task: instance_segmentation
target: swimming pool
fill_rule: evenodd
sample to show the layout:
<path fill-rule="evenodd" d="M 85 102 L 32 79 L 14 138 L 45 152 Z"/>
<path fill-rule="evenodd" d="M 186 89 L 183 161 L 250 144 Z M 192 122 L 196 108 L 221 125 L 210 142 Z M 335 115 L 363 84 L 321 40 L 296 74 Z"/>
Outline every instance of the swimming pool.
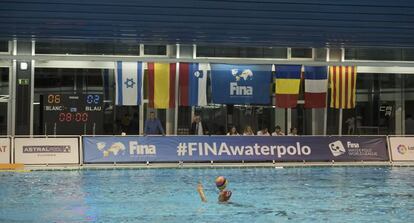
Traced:
<path fill-rule="evenodd" d="M 414 211 L 414 169 L 407 167 L 396 168 L 382 167 L 313 167 L 311 168 L 286 168 L 282 169 L 266 168 L 157 169 L 103 170 L 62 171 L 38 171 L 26 173 L 14 173 L 6 172 L 0 173 L 0 222 L 163 222 L 335 222 L 411 222 Z M 219 175 L 225 175 L 229 181 L 229 188 L 233 191 L 232 204 L 218 204 L 214 178 Z M 201 203 L 196 190 L 198 180 L 202 181 L 206 192 L 208 203 Z"/>

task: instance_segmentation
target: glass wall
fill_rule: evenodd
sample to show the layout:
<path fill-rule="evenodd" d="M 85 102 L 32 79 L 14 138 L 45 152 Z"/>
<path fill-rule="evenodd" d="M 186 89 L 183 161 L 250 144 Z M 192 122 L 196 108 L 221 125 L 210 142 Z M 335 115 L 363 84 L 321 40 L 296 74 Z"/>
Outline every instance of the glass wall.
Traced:
<path fill-rule="evenodd" d="M 339 128 L 340 110 L 327 108 L 327 127 L 324 126 L 325 109 L 304 109 L 302 102 L 294 109 L 281 109 L 270 106 L 235 105 L 217 105 L 211 104 L 204 107 L 178 107 L 177 134 L 183 135 L 188 134 L 194 114 L 199 114 L 210 130 L 210 134 L 226 134 L 231 126 L 235 126 L 241 135 L 248 124 L 256 132 L 266 127 L 270 132 L 274 131 L 275 126 L 280 125 L 287 135 L 290 127 L 296 127 L 300 135 L 323 135 L 325 127 L 328 135 L 345 134 L 343 135 L 356 135 L 399 134 L 405 132 L 410 133 L 411 126 L 403 121 L 409 116 L 414 117 L 414 91 L 412 87 L 414 83 L 414 75 L 366 73 L 360 73 L 357 78 L 356 109 L 343 109 L 342 114 L 342 131 L 338 132 Z M 35 75 L 34 134 L 119 134 L 123 131 L 127 134 L 139 134 L 140 122 L 145 120 L 150 111 L 155 111 L 166 131 L 168 121 L 170 127 L 174 127 L 174 117 L 167 118 L 173 114 L 174 108 L 170 111 L 161 109 L 156 110 L 147 108 L 147 93 L 145 88 L 143 113 L 143 120 L 139 118 L 140 111 L 139 106 L 114 106 L 114 71 L 110 69 L 79 69 L 57 68 L 35 68 Z M 45 123 L 44 105 L 47 98 L 51 93 L 64 95 L 83 94 L 95 94 L 102 95 L 103 111 L 100 116 L 94 117 L 100 119 L 93 126 L 88 124 L 77 125 L 73 128 L 68 128 L 60 123 Z M 7 115 L 7 105 L 4 104 L 0 118 L 0 123 L 6 125 Z M 2 69 L 2 78 L 2 83 L 8 83 L 8 69 Z M 299 99 L 303 101 L 303 88 Z M 147 82 L 147 75 L 145 71 L 144 82 Z M 328 91 L 328 106 L 330 98 L 330 91 Z M 2 92 L 7 88 L 1 87 Z"/>
<path fill-rule="evenodd" d="M 0 67 L 0 135 L 7 135 L 8 131 L 8 112 L 9 92 L 9 68 L 4 68 Z"/>
<path fill-rule="evenodd" d="M 54 54 L 77 55 L 121 55 L 140 56 L 140 44 L 136 43 L 107 42 L 98 42 L 100 43 L 92 42 L 68 41 L 37 41 L 35 49 L 36 54 Z"/>
<path fill-rule="evenodd" d="M 360 73 L 357 78 L 356 105 L 355 109 L 343 109 L 342 130 L 342 134 L 358 135 L 396 134 L 401 131 L 397 129 L 397 123 L 402 121 L 397 118 L 401 117 L 402 103 L 402 92 L 405 90 L 402 85 L 403 80 L 399 74 Z M 336 123 L 334 119 L 331 123 Z"/>
<path fill-rule="evenodd" d="M 414 134 L 414 121 L 410 121 L 414 116 L 414 74 L 403 74 L 389 72 L 381 70 L 358 72 L 356 98 L 356 108 L 340 110 L 328 108 L 324 109 L 304 109 L 304 86 L 302 80 L 297 108 L 281 109 L 273 106 L 241 105 L 220 105 L 211 103 L 211 89 L 208 85 L 208 106 L 200 107 L 184 107 L 180 106 L 176 109 L 148 109 L 147 80 L 147 71 L 144 72 L 144 102 L 142 106 L 116 106 L 114 102 L 115 91 L 114 68 L 103 64 L 113 61 L 102 61 L 89 68 L 40 68 L 35 68 L 33 134 L 119 134 L 123 132 L 129 135 L 143 134 L 140 130 L 151 111 L 155 111 L 165 130 L 170 134 L 176 133 L 180 135 L 189 134 L 193 115 L 200 115 L 212 134 L 226 134 L 231 126 L 235 126 L 241 135 L 246 126 L 251 126 L 254 132 L 267 128 L 272 133 L 278 124 L 287 135 L 292 127 L 297 128 L 300 135 L 329 135 L 348 134 L 352 135 L 393 134 Z M 60 41 L 56 42 L 38 41 L 35 48 L 37 54 L 121 55 L 132 55 L 153 58 L 174 58 L 175 46 L 157 45 L 142 45 L 132 42 L 128 43 L 110 42 L 98 43 L 70 41 Z M 325 61 L 327 49 L 297 48 L 254 47 L 212 46 L 196 46 L 196 57 L 192 57 L 193 45 L 184 47 L 180 54 L 185 52 L 186 58 L 212 57 L 240 58 L 231 60 L 244 62 L 246 58 L 274 58 L 286 60 L 295 59 L 303 59 L 307 61 Z M 330 58 L 334 57 L 341 61 L 343 56 L 348 60 L 371 60 L 410 61 L 414 54 L 413 49 L 359 49 L 346 49 L 342 55 L 340 50 L 330 49 Z M 68 100 L 72 97 L 77 97 L 86 104 L 88 98 L 94 98 L 101 108 L 96 111 L 89 111 L 88 117 L 75 114 L 80 112 L 76 105 L 68 105 L 71 114 L 61 114 L 57 102 L 61 100 Z M 0 101 L 0 134 L 7 133 L 8 100 L 3 97 Z M 9 94 L 9 68 L 0 68 L 0 96 Z M 8 41 L 0 41 L 0 52 L 8 52 Z M 330 100 L 330 91 L 328 91 L 328 107 Z M 82 61 L 85 65 L 92 61 Z M 174 122 L 176 113 L 178 121 Z"/>
<path fill-rule="evenodd" d="M 414 49 L 389 48 L 347 48 L 349 49 L 345 49 L 345 60 L 367 60 L 388 61 L 414 61 Z"/>
<path fill-rule="evenodd" d="M 403 100 L 404 98 L 402 106 L 404 107 L 405 114 L 401 116 L 402 121 L 400 121 L 404 124 L 405 128 L 405 129 L 404 133 L 407 134 L 414 135 L 414 74 L 405 74 L 401 76 L 403 80 L 402 83 L 404 86 L 402 94 Z M 398 122 L 400 120 L 397 120 L 397 124 Z"/>
<path fill-rule="evenodd" d="M 239 47 L 217 46 L 197 46 L 197 57 L 221 57 L 244 58 L 272 58 L 287 59 L 287 48 L 267 47 Z"/>

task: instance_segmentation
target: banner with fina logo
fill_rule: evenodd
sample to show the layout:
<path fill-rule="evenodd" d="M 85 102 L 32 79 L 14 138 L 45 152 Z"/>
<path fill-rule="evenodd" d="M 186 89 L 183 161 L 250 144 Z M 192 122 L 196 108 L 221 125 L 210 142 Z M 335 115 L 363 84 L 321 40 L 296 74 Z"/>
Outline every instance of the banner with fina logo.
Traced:
<path fill-rule="evenodd" d="M 175 162 L 182 161 L 189 162 L 212 161 L 299 161 L 389 161 L 386 136 L 308 136 L 304 137 L 288 136 L 271 137 L 267 136 L 84 136 L 83 141 L 84 163 L 101 163 L 128 162 L 132 163 L 141 162 Z"/>
<path fill-rule="evenodd" d="M 271 71 L 272 65 L 245 65 L 223 64 L 211 64 L 212 102 L 219 104 L 270 104 L 271 102 L 270 92 L 272 75 Z"/>

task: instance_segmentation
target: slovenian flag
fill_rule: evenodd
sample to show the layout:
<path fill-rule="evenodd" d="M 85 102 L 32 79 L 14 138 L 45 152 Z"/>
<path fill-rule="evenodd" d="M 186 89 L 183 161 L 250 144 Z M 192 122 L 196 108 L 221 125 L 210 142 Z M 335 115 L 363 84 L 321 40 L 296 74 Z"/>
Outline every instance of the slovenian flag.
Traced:
<path fill-rule="evenodd" d="M 304 97 L 305 101 L 304 108 L 326 108 L 326 98 L 328 85 L 327 66 L 305 66 L 304 79 L 305 77 L 305 93 Z"/>
<path fill-rule="evenodd" d="M 291 65 L 277 66 L 276 64 L 276 83 L 275 87 L 276 99 L 276 106 L 280 108 L 293 108 L 297 106 L 297 103 L 300 86 L 301 74 L 301 65 Z"/>
<path fill-rule="evenodd" d="M 194 63 L 179 63 L 179 85 L 180 101 L 179 106 L 203 106 L 207 105 L 207 81 L 208 71 L 210 71 L 210 67 L 208 63 L 204 64 Z"/>
<path fill-rule="evenodd" d="M 116 90 L 116 105 L 131 106 L 135 106 L 140 105 L 142 101 L 143 91 L 142 92 L 143 69 L 142 62 L 125 62 L 117 61 L 116 64 L 115 74 Z"/>
<path fill-rule="evenodd" d="M 148 85 L 149 107 L 152 108 L 157 108 L 164 109 L 171 108 L 175 107 L 175 90 L 176 68 L 176 63 L 148 63 Z"/>

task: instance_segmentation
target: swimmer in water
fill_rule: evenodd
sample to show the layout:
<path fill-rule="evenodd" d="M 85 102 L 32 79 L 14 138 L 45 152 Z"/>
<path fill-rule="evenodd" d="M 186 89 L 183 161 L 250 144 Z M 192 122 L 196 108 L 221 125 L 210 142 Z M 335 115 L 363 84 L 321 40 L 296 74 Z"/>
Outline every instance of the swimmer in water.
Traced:
<path fill-rule="evenodd" d="M 227 181 L 224 177 L 221 176 L 216 178 L 216 184 L 219 190 L 220 190 L 218 198 L 219 203 L 228 202 L 232 194 L 233 193 L 229 190 L 224 189 L 226 188 L 228 182 Z M 197 190 L 200 196 L 202 202 L 207 202 L 207 199 L 204 192 L 201 182 L 199 182 L 197 188 Z"/>

